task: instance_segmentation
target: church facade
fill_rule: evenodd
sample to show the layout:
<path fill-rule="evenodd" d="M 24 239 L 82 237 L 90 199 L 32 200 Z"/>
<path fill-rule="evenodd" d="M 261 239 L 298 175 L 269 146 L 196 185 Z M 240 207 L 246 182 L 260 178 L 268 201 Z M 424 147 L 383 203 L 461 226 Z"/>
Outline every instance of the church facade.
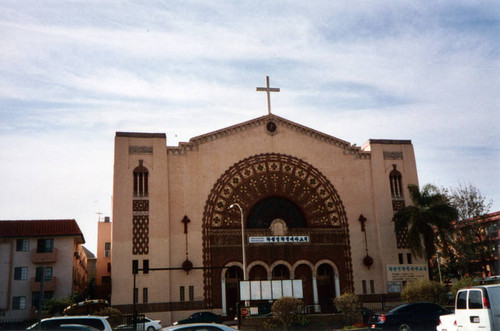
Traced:
<path fill-rule="evenodd" d="M 392 292 L 399 281 L 390 270 L 396 265 L 417 265 L 419 261 L 411 257 L 404 233 L 395 235 L 392 219 L 394 211 L 410 203 L 407 184 L 419 184 L 413 147 L 410 140 L 370 140 L 361 147 L 271 114 L 200 136 L 174 147 L 167 146 L 166 135 L 162 133 L 117 132 L 115 139 L 112 238 L 112 304 L 126 311 L 134 308 L 169 323 L 194 311 L 209 310 L 225 315 L 235 315 L 236 303 L 243 297 L 238 284 L 242 280 L 256 282 L 301 280 L 300 296 L 312 312 L 327 312 L 332 310 L 333 298 L 345 292 L 364 294 Z M 250 306 L 269 301 L 257 295 Z"/>

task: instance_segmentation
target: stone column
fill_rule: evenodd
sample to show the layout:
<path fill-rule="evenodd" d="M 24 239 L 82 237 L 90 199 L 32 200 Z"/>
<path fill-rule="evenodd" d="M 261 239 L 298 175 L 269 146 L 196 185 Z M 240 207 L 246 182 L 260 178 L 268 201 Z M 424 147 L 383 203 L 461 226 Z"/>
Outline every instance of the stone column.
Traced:
<path fill-rule="evenodd" d="M 222 314 L 223 316 L 227 316 L 227 310 L 226 295 L 226 291 L 225 278 L 222 278 L 221 281 L 222 302 Z"/>
<path fill-rule="evenodd" d="M 312 276 L 313 288 L 313 293 L 314 307 L 314 311 L 317 313 L 321 312 L 320 311 L 319 301 L 318 297 L 317 280 L 316 276 L 314 275 Z"/>

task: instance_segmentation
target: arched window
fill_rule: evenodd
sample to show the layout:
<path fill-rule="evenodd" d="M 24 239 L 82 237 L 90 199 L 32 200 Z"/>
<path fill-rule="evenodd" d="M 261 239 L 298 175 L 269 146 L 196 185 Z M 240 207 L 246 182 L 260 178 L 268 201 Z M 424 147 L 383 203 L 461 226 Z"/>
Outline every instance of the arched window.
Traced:
<path fill-rule="evenodd" d="M 286 279 L 290 279 L 290 274 L 289 270 L 285 265 L 281 264 L 279 264 L 273 269 L 272 274 L 272 279 L 274 280 L 278 280 L 282 279 L 282 280 Z"/>
<path fill-rule="evenodd" d="M 263 199 L 256 203 L 252 208 L 248 216 L 247 228 L 269 228 L 274 220 L 279 219 L 283 221 L 287 228 L 296 228 L 307 227 L 307 223 L 304 215 L 298 206 L 290 200 L 282 197 L 272 196 Z"/>
<path fill-rule="evenodd" d="M 133 174 L 133 180 L 134 196 L 147 196 L 148 194 L 148 170 L 143 165 L 143 160 L 139 160 L 139 166 L 134 169 Z"/>
<path fill-rule="evenodd" d="M 398 199 L 403 198 L 402 183 L 402 177 L 401 173 L 397 170 L 396 171 L 396 166 L 394 163 L 393 168 L 393 170 L 391 171 L 389 175 L 390 181 L 391 195 L 393 199 Z"/>

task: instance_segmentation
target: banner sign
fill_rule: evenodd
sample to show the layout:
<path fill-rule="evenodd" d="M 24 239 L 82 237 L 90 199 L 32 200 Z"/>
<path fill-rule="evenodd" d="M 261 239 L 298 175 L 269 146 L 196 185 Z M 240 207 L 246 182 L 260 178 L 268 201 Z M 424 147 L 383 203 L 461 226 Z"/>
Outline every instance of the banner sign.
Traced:
<path fill-rule="evenodd" d="M 406 282 L 417 281 L 423 279 L 428 279 L 428 269 L 427 265 L 407 264 L 402 264 L 400 265 L 387 265 L 387 281 L 390 282 L 397 282 L 395 281 Z"/>
<path fill-rule="evenodd" d="M 309 236 L 261 236 L 257 237 L 249 237 L 249 243 L 251 244 L 274 243 L 308 243 L 309 241 Z"/>

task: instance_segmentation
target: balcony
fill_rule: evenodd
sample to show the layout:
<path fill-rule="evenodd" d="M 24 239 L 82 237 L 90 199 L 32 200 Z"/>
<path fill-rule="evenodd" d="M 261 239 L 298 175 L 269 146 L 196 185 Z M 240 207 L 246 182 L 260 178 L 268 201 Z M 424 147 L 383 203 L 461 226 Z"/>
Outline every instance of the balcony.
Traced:
<path fill-rule="evenodd" d="M 49 280 L 45 280 L 44 283 L 44 292 L 49 291 L 55 291 L 56 285 L 56 277 L 51 277 L 51 279 Z M 32 292 L 40 292 L 41 282 L 36 280 L 34 276 L 30 281 L 30 287 Z"/>
<path fill-rule="evenodd" d="M 36 264 L 51 263 L 56 263 L 57 261 L 57 249 L 53 247 L 52 252 L 42 253 L 40 253 L 35 249 L 32 250 L 32 263 Z"/>

